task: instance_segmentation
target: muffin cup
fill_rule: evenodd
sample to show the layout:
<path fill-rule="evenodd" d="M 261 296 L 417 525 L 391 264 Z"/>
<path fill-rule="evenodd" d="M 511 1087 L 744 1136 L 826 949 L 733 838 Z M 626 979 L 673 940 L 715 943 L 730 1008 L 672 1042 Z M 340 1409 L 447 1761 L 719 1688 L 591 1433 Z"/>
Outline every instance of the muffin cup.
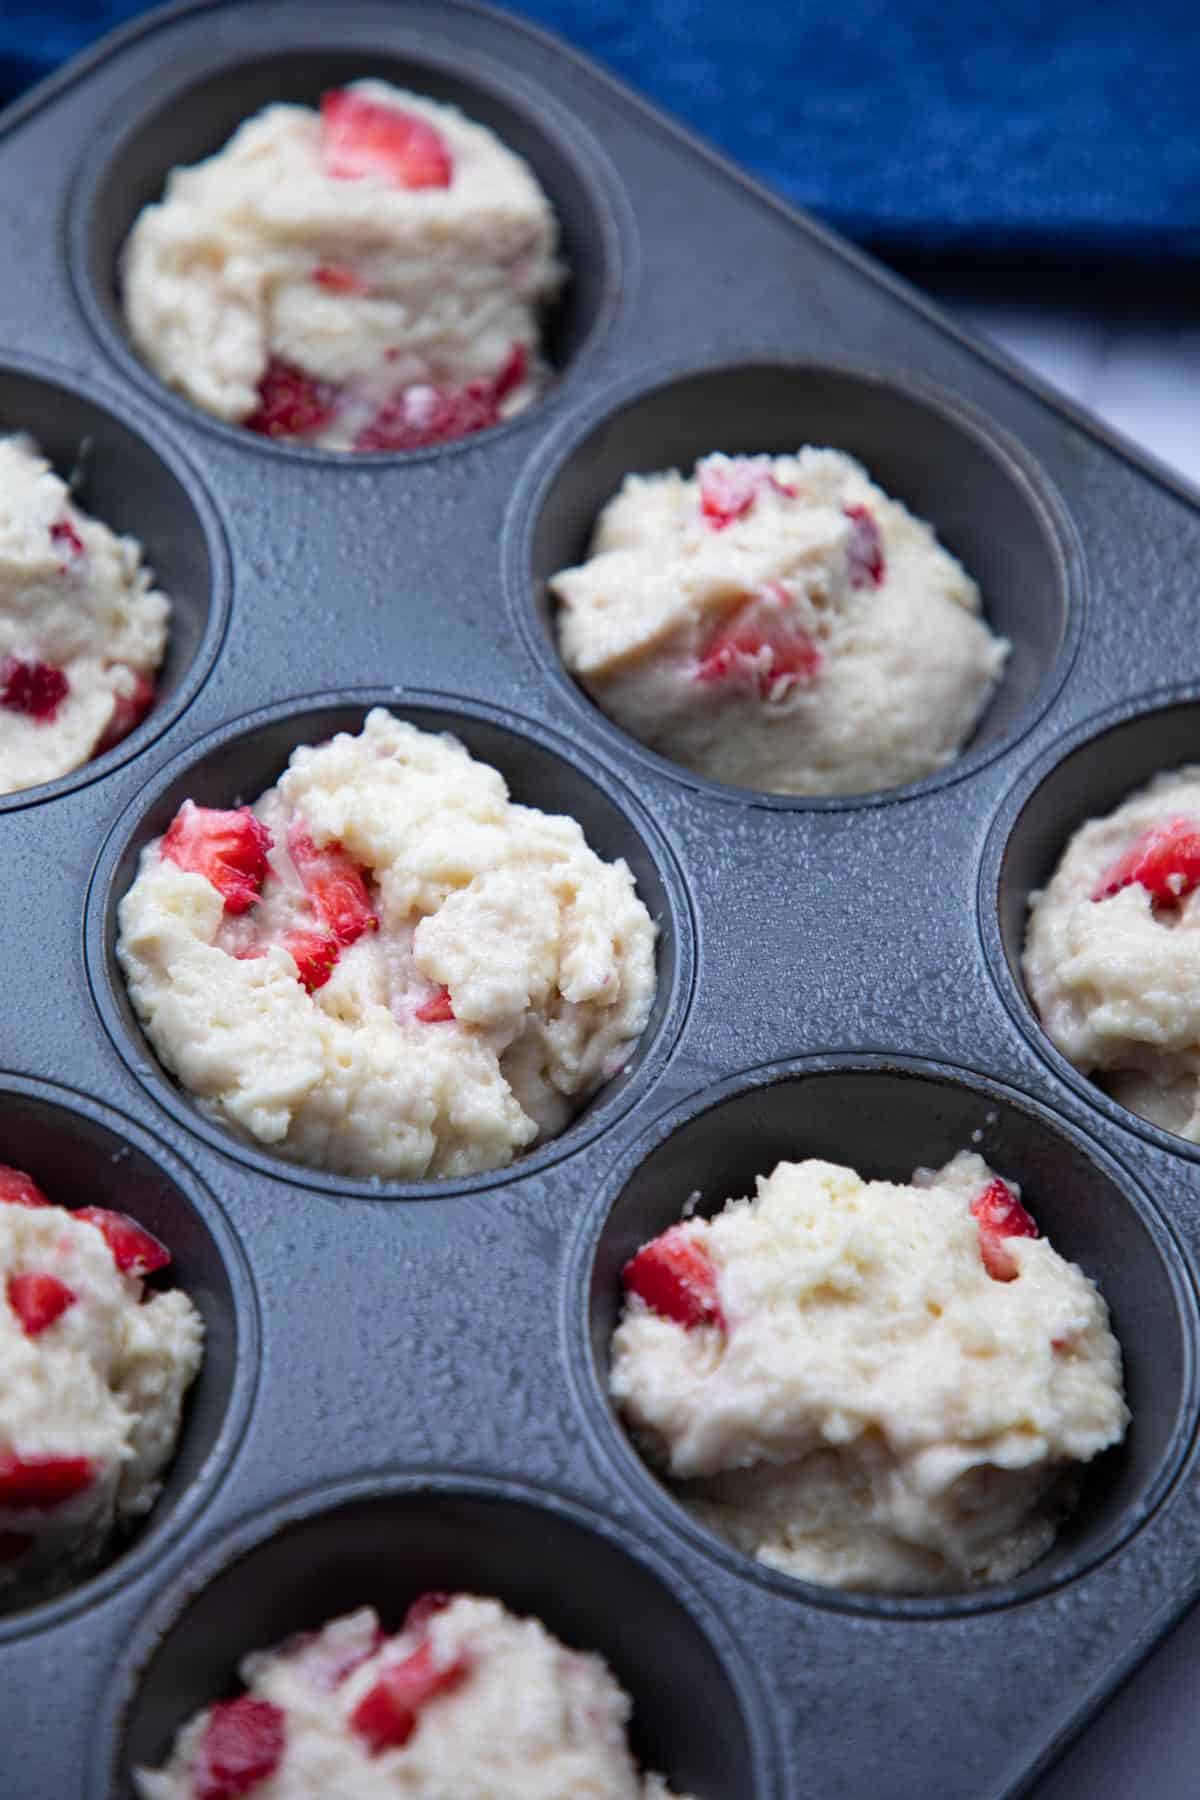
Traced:
<path fill-rule="evenodd" d="M 979 1075 L 921 1060 L 849 1054 L 764 1066 L 697 1095 L 653 1126 L 615 1166 L 575 1250 L 564 1318 L 569 1354 L 597 1447 L 655 1513 L 740 1572 L 807 1603 L 897 1617 L 946 1617 L 1024 1602 L 1073 1580 L 1116 1550 L 1147 1520 L 1169 1491 L 1195 1431 L 1198 1407 L 1196 1372 L 1197 1313 L 1194 1289 L 1180 1248 L 1138 1186 L 1100 1147 L 1042 1105 Z M 711 1216 L 730 1198 L 746 1196 L 781 1161 L 815 1158 L 852 1167 L 864 1178 L 907 1182 L 917 1166 L 939 1167 L 963 1149 L 977 1151 L 998 1173 L 1017 1182 L 1044 1237 L 1095 1281 L 1107 1303 L 1124 1362 L 1125 1392 L 1133 1419 L 1125 1439 L 1082 1470 L 1082 1496 L 1046 1556 L 1019 1577 L 960 1595 L 898 1598 L 846 1591 L 801 1581 L 756 1563 L 695 1523 L 636 1453 L 608 1398 L 609 1347 L 621 1308 L 620 1270 L 639 1247 L 680 1218 L 692 1194 L 698 1215 Z"/>
<path fill-rule="evenodd" d="M 0 1615 L 0 1645 L 25 1633 L 61 1623 L 86 1606 L 97 1604 L 150 1566 L 194 1518 L 228 1472 L 250 1413 L 258 1375 L 259 1329 L 257 1305 L 245 1259 L 215 1203 L 191 1171 L 145 1131 L 117 1113 L 67 1089 L 0 1072 L 0 1161 L 27 1171 L 55 1205 L 98 1205 L 129 1214 L 165 1243 L 173 1258 L 167 1270 L 148 1278 L 149 1289 L 177 1288 L 188 1294 L 204 1318 L 204 1360 L 186 1398 L 178 1442 L 153 1509 L 134 1531 L 119 1537 L 100 1569 L 49 1601 Z"/>
<path fill-rule="evenodd" d="M 270 1175 L 340 1195 L 418 1198 L 485 1189 L 548 1166 L 611 1126 L 663 1071 L 690 1003 L 694 958 L 691 910 L 673 854 L 647 814 L 607 769 L 583 761 L 569 745 L 496 709 L 444 696 L 385 689 L 301 699 L 242 719 L 209 736 L 168 766 L 117 823 L 100 855 L 89 892 L 86 943 L 92 994 L 118 1051 L 158 1105 L 217 1148 Z M 503 1168 L 468 1177 L 405 1183 L 342 1176 L 264 1151 L 208 1117 L 162 1067 L 134 1014 L 116 956 L 118 904 L 136 876 L 141 849 L 166 829 L 185 797 L 207 806 L 226 807 L 253 800 L 278 780 L 296 746 L 320 743 L 341 731 L 357 733 L 374 705 L 382 705 L 424 731 L 453 733 L 475 758 L 500 770 L 515 801 L 577 819 L 591 848 L 605 861 L 623 856 L 634 876 L 639 894 L 658 927 L 656 995 L 648 1022 L 622 1070 L 595 1092 L 564 1131 Z"/>
<path fill-rule="evenodd" d="M 533 656 L 560 693 L 652 767 L 715 796 L 791 808 L 846 808 L 924 793 L 977 770 L 1027 732 L 1050 704 L 1070 670 L 1082 625 L 1084 590 L 1082 563 L 1071 520 L 1043 471 L 1007 434 L 956 399 L 896 369 L 764 355 L 753 362 L 690 365 L 669 376 L 628 381 L 564 423 L 535 462 L 514 501 L 508 524 L 506 570 L 510 604 Z M 803 445 L 834 448 L 857 458 L 884 491 L 926 522 L 981 586 L 985 621 L 1012 645 L 1006 668 L 974 735 L 952 763 L 919 782 L 862 795 L 832 797 L 772 794 L 709 780 L 646 748 L 608 720 L 571 679 L 558 653 L 550 577 L 585 560 L 597 516 L 627 475 L 678 468 L 686 474 L 708 452 L 790 454 Z"/>
<path fill-rule="evenodd" d="M 672 1567 L 623 1527 L 550 1490 L 470 1474 L 385 1472 L 294 1497 L 240 1525 L 164 1596 L 117 1669 L 104 1709 L 89 1800 L 126 1800 L 133 1767 L 164 1762 L 179 1727 L 199 1709 L 235 1691 L 239 1658 L 367 1604 L 375 1607 L 389 1633 L 399 1629 L 409 1603 L 423 1591 L 470 1592 L 496 1598 L 519 1615 L 533 1615 L 571 1648 L 601 1653 L 633 1702 L 630 1743 L 643 1768 L 665 1774 L 675 1789 L 703 1800 L 770 1800 L 781 1793 L 775 1747 L 755 1680 L 729 1634 Z"/>

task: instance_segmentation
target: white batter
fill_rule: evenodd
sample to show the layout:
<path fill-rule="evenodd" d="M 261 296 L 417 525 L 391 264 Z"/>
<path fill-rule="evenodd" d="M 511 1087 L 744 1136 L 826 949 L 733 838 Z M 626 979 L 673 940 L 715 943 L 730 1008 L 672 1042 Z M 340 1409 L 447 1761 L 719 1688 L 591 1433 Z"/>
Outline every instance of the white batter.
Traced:
<path fill-rule="evenodd" d="M 397 1635 L 386 1639 L 369 1607 L 332 1622 L 311 1637 L 245 1658 L 241 1673 L 259 1709 L 247 1715 L 259 1749 L 257 1767 L 265 1771 L 248 1786 L 227 1790 L 265 1800 L 513 1800 L 672 1800 L 660 1777 L 639 1775 L 625 1740 L 630 1702 L 599 1655 L 566 1649 L 535 1619 L 514 1617 L 494 1601 L 460 1594 L 423 1619 L 419 1615 Z M 220 1756 L 220 1709 L 203 1713 L 182 1729 L 166 1768 L 136 1774 L 142 1800 L 193 1800 L 197 1775 L 206 1776 Z M 406 1727 L 371 1697 L 384 1671 L 415 1657 L 406 1674 L 423 1665 L 428 1679 L 405 1683 L 413 1702 L 404 1742 L 379 1742 L 380 1736 L 400 1737 Z"/>
<path fill-rule="evenodd" d="M 614 1338 L 610 1391 L 647 1455 L 681 1485 L 680 1497 L 700 1519 L 750 1554 L 792 1575 L 829 1586 L 893 1592 L 938 1592 L 1011 1577 L 1033 1563 L 1052 1543 L 1065 1472 L 1120 1440 L 1127 1424 L 1119 1351 L 1095 1284 L 1039 1237 L 989 1233 L 970 1210 L 996 1179 L 980 1157 L 963 1152 L 938 1173 L 919 1172 L 910 1187 L 862 1180 L 852 1170 L 817 1161 L 779 1164 L 751 1199 L 732 1200 L 717 1217 L 672 1228 L 673 1256 L 698 1257 L 711 1287 L 704 1316 L 685 1326 L 632 1291 Z M 1002 1202 L 1032 1230 L 1012 1184 L 1004 1184 Z"/>
<path fill-rule="evenodd" d="M 150 1293 L 137 1273 L 121 1271 L 101 1229 L 59 1206 L 11 1203 L 0 1189 L 0 1610 L 41 1600 L 86 1572 L 107 1550 L 115 1532 L 152 1508 L 177 1439 L 184 1395 L 200 1366 L 203 1324 L 191 1300 L 178 1289 Z"/>
<path fill-rule="evenodd" d="M 165 652 L 169 601 L 155 589 L 136 540 L 119 536 L 75 506 L 68 489 L 27 436 L 0 437 L 0 792 L 8 792 L 57 779 L 117 742 L 138 724 L 153 700 L 153 681 Z"/>
<path fill-rule="evenodd" d="M 975 728 L 1002 670 L 1009 647 L 982 622 L 979 588 L 927 527 L 875 486 L 857 462 L 834 450 L 805 448 L 794 456 L 706 457 L 689 480 L 676 471 L 628 478 L 599 516 L 588 560 L 551 578 L 563 661 L 601 708 L 631 735 L 700 774 L 733 784 L 785 793 L 854 794 L 911 782 L 950 763 Z"/>
<path fill-rule="evenodd" d="M 221 151 L 203 163 L 171 173 L 163 201 L 141 212 L 124 250 L 122 295 L 134 343 L 163 380 L 217 418 L 333 450 L 405 448 L 462 435 L 525 408 L 539 391 L 539 314 L 561 284 L 555 215 L 529 167 L 485 128 L 448 107 L 373 80 L 325 95 L 321 110 L 277 104 L 246 121 Z"/>
<path fill-rule="evenodd" d="M 118 954 L 135 1008 L 161 1059 L 209 1113 L 244 1136 L 305 1163 L 354 1174 L 399 1179 L 462 1175 L 502 1166 L 539 1138 L 559 1132 L 593 1089 L 622 1068 L 649 1015 L 655 989 L 654 928 L 625 862 L 605 863 L 589 848 L 577 822 L 511 803 L 501 774 L 472 758 L 455 738 L 424 733 L 376 708 L 361 733 L 296 751 L 282 780 L 253 809 L 272 839 L 260 896 L 234 915 L 210 880 L 163 856 L 158 839 L 144 850 L 138 878 L 121 904 Z M 370 918 L 350 943 L 334 944 L 294 861 L 298 829 L 319 846 L 340 845 L 361 880 Z M 296 930 L 327 945 L 323 984 L 306 991 L 300 962 L 283 941 Z"/>
<path fill-rule="evenodd" d="M 1165 845 L 1154 859 L 1180 893 L 1157 896 L 1136 879 L 1126 880 L 1117 892 L 1095 897 L 1109 882 L 1107 877 L 1145 833 L 1173 821 L 1187 822 L 1200 835 L 1200 766 L 1191 766 L 1156 778 L 1108 817 L 1088 822 L 1073 836 L 1047 888 L 1033 895 L 1022 967 L 1029 994 L 1051 1040 L 1076 1067 L 1095 1078 L 1120 1103 L 1167 1130 L 1200 1142 L 1200 897 L 1185 873 L 1171 874 L 1172 851 Z"/>

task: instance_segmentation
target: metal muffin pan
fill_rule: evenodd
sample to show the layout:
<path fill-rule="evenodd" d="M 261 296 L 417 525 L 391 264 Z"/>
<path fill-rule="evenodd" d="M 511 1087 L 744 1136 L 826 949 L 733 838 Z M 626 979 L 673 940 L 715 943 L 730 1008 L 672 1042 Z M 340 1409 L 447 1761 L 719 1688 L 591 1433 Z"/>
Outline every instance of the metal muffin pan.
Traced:
<path fill-rule="evenodd" d="M 1200 516 L 1190 498 L 864 258 L 772 199 L 551 38 L 461 0 L 201 1 L 137 21 L 0 119 L 6 277 L 0 296 L 0 425 L 34 433 L 100 516 L 139 536 L 178 610 L 163 699 L 137 734 L 74 777 L 0 802 L 0 902 L 7 925 L 0 1159 L 28 1166 L 56 1194 L 129 1206 L 165 1237 L 210 1326 L 209 1355 L 159 1511 L 104 1570 L 49 1604 L 0 1618 L 0 1788 L 5 1800 L 129 1800 L 131 1763 L 161 1757 L 187 1713 L 230 1686 L 241 1653 L 371 1597 L 394 1619 L 422 1586 L 483 1586 L 607 1657 L 635 1699 L 637 1751 L 698 1800 L 908 1799 L 935 1789 L 978 1800 L 1019 1793 L 1200 1590 L 1196 1262 L 1200 1229 L 1195 1151 L 1132 1119 L 1056 1058 L 1032 1018 L 1017 969 L 1023 903 L 1080 819 L 1200 747 L 1191 665 Z M 225 805 L 260 791 L 295 743 L 358 719 L 379 698 L 418 722 L 449 726 L 504 769 L 520 799 L 575 812 L 601 853 L 627 855 L 662 929 L 656 1017 L 629 1069 L 553 1144 L 492 1177 L 406 1187 L 330 1178 L 234 1142 L 168 1082 L 132 1019 L 113 965 L 113 909 L 138 851 L 185 795 Z M 709 1210 L 783 1154 L 838 1156 L 868 1173 L 903 1175 L 972 1141 L 1018 1178 L 1049 1235 L 1102 1283 L 1125 1351 L 1134 1418 L 1128 1444 L 1088 1472 L 1078 1512 L 1050 1557 L 1011 1585 L 938 1602 L 839 1595 L 756 1567 L 696 1525 L 634 1455 L 604 1396 L 604 1366 L 621 1259 L 699 1189 Z M 114 300 L 115 254 L 136 209 L 268 98 L 305 98 L 358 73 L 389 76 L 460 104 L 528 156 L 559 211 L 573 280 L 550 332 L 555 381 L 531 411 L 479 437 L 424 452 L 349 459 L 273 444 L 211 421 L 163 388 L 130 352 Z M 965 755 L 940 775 L 901 790 L 836 801 L 771 797 L 700 780 L 645 750 L 604 719 L 561 670 L 548 626 L 545 575 L 581 552 L 595 511 L 627 470 L 661 468 L 708 450 L 788 449 L 823 440 L 855 452 L 969 564 L 1014 652 L 1005 683 Z"/>

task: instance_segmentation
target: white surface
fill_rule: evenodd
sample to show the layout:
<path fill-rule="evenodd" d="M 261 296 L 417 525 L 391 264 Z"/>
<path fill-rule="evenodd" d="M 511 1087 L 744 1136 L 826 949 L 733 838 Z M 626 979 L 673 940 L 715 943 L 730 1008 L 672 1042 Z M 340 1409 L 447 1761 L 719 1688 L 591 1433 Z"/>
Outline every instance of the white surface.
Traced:
<path fill-rule="evenodd" d="M 1130 298 L 1130 290 L 1088 301 L 1082 283 L 1075 293 L 1014 300 L 958 289 L 933 293 L 969 330 L 992 339 L 1107 422 L 1200 487 L 1200 313 L 1180 300 L 1182 281 L 1157 296 Z M 1200 1710 L 1195 1703 L 1200 1680 L 1200 1612 L 1198 1608 L 1141 1668 L 1078 1742 L 1033 1791 L 1036 1800 L 1193 1800 L 1200 1791 Z"/>

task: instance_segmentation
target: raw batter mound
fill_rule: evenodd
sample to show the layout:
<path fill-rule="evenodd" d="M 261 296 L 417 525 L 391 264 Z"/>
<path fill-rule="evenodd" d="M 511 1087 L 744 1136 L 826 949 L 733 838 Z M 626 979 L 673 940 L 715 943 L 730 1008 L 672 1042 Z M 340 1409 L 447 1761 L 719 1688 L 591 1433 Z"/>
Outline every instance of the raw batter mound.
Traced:
<path fill-rule="evenodd" d="M 171 1262 L 167 1248 L 124 1214 L 90 1206 L 71 1211 L 52 1204 L 26 1173 L 0 1165 L 0 1581 L 0 1611 L 41 1601 L 79 1578 L 103 1557 L 116 1533 L 151 1509 L 175 1447 L 184 1396 L 200 1365 L 203 1325 L 195 1306 L 182 1291 L 149 1292 L 142 1278 Z"/>
<path fill-rule="evenodd" d="M 413 1602 L 400 1634 L 387 1639 L 372 1608 L 361 1609 L 273 1650 L 249 1655 L 241 1666 L 249 1694 L 208 1708 L 182 1729 L 167 1767 L 135 1775 L 144 1800 L 380 1800 L 673 1800 L 661 1777 L 639 1775 L 625 1740 L 631 1704 L 600 1656 L 567 1650 L 536 1619 L 514 1617 L 492 1599 L 430 1593 Z"/>
<path fill-rule="evenodd" d="M 560 286 L 555 215 L 528 166 L 489 131 L 453 109 L 372 80 L 325 94 L 319 110 L 279 103 L 246 121 L 216 156 L 170 175 L 163 201 L 142 210 L 123 255 L 123 302 L 135 345 L 163 380 L 212 415 L 273 437 L 339 451 L 403 450 L 461 437 L 519 412 L 535 398 L 544 375 L 539 359 L 539 314 Z"/>
<path fill-rule="evenodd" d="M 536 1139 L 559 1133 L 592 1090 L 621 1069 L 648 1018 L 655 990 L 654 928 L 624 861 L 604 863 L 588 846 L 577 822 L 511 803 L 499 772 L 472 759 L 456 738 L 425 733 L 375 708 L 359 734 L 296 750 L 279 784 L 250 808 L 221 812 L 185 804 L 166 834 L 144 850 L 138 877 L 121 904 L 118 953 L 135 1009 L 160 1057 L 208 1113 L 244 1136 L 302 1162 L 346 1173 L 396 1179 L 463 1175 L 504 1165 Z"/>
<path fill-rule="evenodd" d="M 1200 895 L 1200 765 L 1161 775 L 1106 818 L 1088 822 L 1073 836 L 1047 888 L 1032 895 L 1022 968 L 1030 997 L 1052 1042 L 1081 1072 L 1093 1076 L 1116 1101 L 1166 1130 L 1200 1142 Z"/>
<path fill-rule="evenodd" d="M 1009 646 L 982 623 L 979 589 L 928 528 L 875 486 L 857 462 L 834 450 L 805 448 L 793 456 L 707 456 L 688 480 L 676 471 L 628 478 L 599 516 L 588 560 L 551 578 L 563 661 L 603 711 L 650 747 L 700 774 L 739 786 L 796 794 L 856 794 L 911 782 L 950 763 L 975 728 L 1003 667 Z"/>
<path fill-rule="evenodd" d="M 114 746 L 140 723 L 154 701 L 154 678 L 164 655 L 170 602 L 154 588 L 137 541 L 119 536 L 75 506 L 67 488 L 27 436 L 0 437 L 0 792 L 6 793 L 56 779 Z"/>
<path fill-rule="evenodd" d="M 611 1393 L 648 1457 L 682 1485 L 678 1495 L 696 1516 L 749 1554 L 792 1575 L 834 1587 L 903 1593 L 951 1591 L 1014 1576 L 1046 1553 L 1070 1490 L 1068 1471 L 1121 1439 L 1127 1423 L 1118 1346 L 1095 1284 L 1041 1239 L 1014 1186 L 995 1175 L 978 1155 L 962 1153 L 936 1174 L 920 1170 L 909 1187 L 862 1179 L 849 1169 L 814 1160 L 779 1164 L 751 1199 L 732 1200 L 716 1218 L 679 1224 L 641 1249 L 624 1270 L 627 1304 L 613 1341 Z"/>

